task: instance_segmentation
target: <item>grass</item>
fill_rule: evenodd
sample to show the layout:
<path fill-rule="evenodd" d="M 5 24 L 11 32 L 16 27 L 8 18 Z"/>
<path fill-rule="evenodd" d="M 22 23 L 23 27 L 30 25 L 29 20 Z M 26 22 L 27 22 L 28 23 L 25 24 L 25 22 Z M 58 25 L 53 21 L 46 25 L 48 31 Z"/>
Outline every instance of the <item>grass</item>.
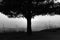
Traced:
<path fill-rule="evenodd" d="M 10 32 L 12 31 L 7 31 L 3 33 L 0 33 L 0 39 L 3 40 L 3 39 L 6 40 L 56 40 L 60 39 L 60 28 L 54 28 L 50 29 L 47 29 L 39 31 L 32 32 L 32 35 L 31 36 L 27 36 L 27 33 L 23 31 L 19 31 L 19 32 L 14 31 Z"/>

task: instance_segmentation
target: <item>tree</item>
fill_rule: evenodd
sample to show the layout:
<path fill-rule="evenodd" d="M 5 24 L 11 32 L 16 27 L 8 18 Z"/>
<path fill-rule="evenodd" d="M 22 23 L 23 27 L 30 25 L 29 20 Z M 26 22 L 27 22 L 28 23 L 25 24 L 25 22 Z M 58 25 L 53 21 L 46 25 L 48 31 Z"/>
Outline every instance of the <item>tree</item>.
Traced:
<path fill-rule="evenodd" d="M 26 11 L 30 9 L 27 8 L 27 5 L 25 4 L 26 1 L 24 2 L 24 0 L 21 1 L 18 1 L 16 2 L 16 0 L 14 0 L 12 1 L 12 0 L 5 0 L 5 5 L 4 6 L 0 5 L 0 7 L 1 9 L 0 10 L 1 12 L 3 12 L 3 14 L 7 15 L 9 18 L 12 18 L 13 16 L 12 15 L 14 15 L 16 18 L 18 15 L 22 13 L 27 18 L 27 32 L 30 36 L 31 32 L 33 31 L 31 30 L 31 14 L 29 13 L 30 11 Z M 15 14 L 13 14 L 13 12 L 17 12 Z M 11 2 L 13 2 L 12 4 Z M 10 15 L 9 17 L 8 15 Z M 8 2 L 7 1 L 8 1 Z M 23 3 L 22 2 L 23 2 Z M 19 4 L 18 4 L 19 3 Z M 25 5 L 24 4 L 25 4 Z M 29 5 L 29 4 L 28 5 Z M 21 6 L 22 5 L 22 6 Z M 26 6 L 26 7 L 25 7 Z M 9 13 L 9 14 L 8 14 Z"/>
<path fill-rule="evenodd" d="M 52 1 L 42 0 L 43 1 L 39 0 L 35 1 L 37 0 L 18 0 L 20 1 L 14 0 L 5 0 L 5 5 L 4 6 L 0 6 L 1 10 L 0 8 L 0 11 L 4 12 L 5 15 L 11 15 L 13 17 L 12 15 L 14 15 L 16 18 L 18 14 L 19 15 L 21 12 L 27 20 L 27 32 L 30 36 L 32 34 L 31 25 L 31 19 L 33 16 L 43 14 L 44 15 L 48 13 L 49 13 L 53 12 L 57 9 L 53 7 L 53 3 L 54 4 Z M 10 12 L 11 10 L 15 12 L 17 13 L 15 14 L 13 14 Z M 46 1 L 46 2 L 45 3 L 45 1 Z M 2 8 L 1 9 L 1 7 L 2 7 Z M 54 9 L 53 10 L 53 8 L 54 8 Z M 3 9 L 3 10 L 2 11 L 2 9 Z M 10 14 L 7 14 L 8 13 Z"/>

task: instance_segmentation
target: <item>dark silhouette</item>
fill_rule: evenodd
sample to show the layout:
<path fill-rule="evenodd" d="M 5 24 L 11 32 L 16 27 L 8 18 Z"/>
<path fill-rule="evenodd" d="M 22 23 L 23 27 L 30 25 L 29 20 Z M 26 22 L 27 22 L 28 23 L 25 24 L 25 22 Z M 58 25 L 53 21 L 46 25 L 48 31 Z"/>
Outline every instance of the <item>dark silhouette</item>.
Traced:
<path fill-rule="evenodd" d="M 15 17 L 17 17 L 17 15 L 19 15 L 21 12 L 27 20 L 27 32 L 29 35 L 32 34 L 32 30 L 31 30 L 31 19 L 33 16 L 35 16 L 35 15 L 40 15 L 41 13 L 43 15 L 47 14 L 47 13 L 57 12 L 57 10 L 56 10 L 58 7 L 57 8 L 52 5 L 55 5 L 53 2 L 53 1 L 50 2 L 46 0 L 47 1 L 47 3 L 44 3 L 45 0 L 43 0 L 41 1 L 41 0 L 18 0 L 18 1 L 17 0 L 5 0 L 2 2 L 2 5 L 0 5 L 0 11 L 3 12 L 5 15 L 10 15 L 10 17 L 9 18 L 14 17 L 12 15 L 14 15 Z M 11 13 L 10 11 L 16 12 L 16 14 Z M 4 3 L 4 2 L 6 2 Z M 50 7 L 50 6 L 52 6 Z M 51 8 L 51 7 L 53 7 Z M 36 2 L 36 3 L 35 3 Z"/>
<path fill-rule="evenodd" d="M 31 17 L 32 15 L 31 15 L 31 9 L 30 9 L 31 7 L 30 7 L 31 5 L 29 6 L 30 3 L 30 1 L 29 2 L 27 0 L 24 1 L 24 0 L 19 0 L 18 2 L 17 0 L 5 0 L 4 2 L 7 2 L 3 4 L 3 6 L 2 5 L 0 7 L 1 9 L 0 9 L 1 12 L 3 12 L 3 14 L 7 15 L 9 18 L 12 18 L 13 16 L 14 15 L 16 18 L 21 12 L 27 20 L 27 34 L 30 35 L 32 34 L 32 30 L 31 30 Z M 16 14 L 11 13 L 11 11 L 16 12 Z M 10 16 L 8 16 L 9 14 Z M 30 8 L 29 7 L 30 7 Z"/>

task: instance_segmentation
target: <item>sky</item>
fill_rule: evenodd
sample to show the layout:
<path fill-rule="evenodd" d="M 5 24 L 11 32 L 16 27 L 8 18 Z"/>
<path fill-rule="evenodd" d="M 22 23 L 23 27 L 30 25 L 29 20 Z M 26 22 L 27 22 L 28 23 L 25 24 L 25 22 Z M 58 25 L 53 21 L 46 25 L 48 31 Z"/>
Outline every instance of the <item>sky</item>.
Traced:
<path fill-rule="evenodd" d="M 26 28 L 27 27 L 27 23 L 26 19 L 21 17 L 22 18 L 6 18 L 8 17 L 2 14 L 0 14 L 0 25 L 6 27 L 12 27 L 10 28 L 18 27 L 22 27 Z"/>
<path fill-rule="evenodd" d="M 52 29 L 53 28 L 57 27 L 55 28 L 60 27 L 60 16 L 59 15 L 51 16 L 48 15 L 47 17 L 47 15 L 43 16 L 39 16 L 41 15 L 37 16 L 34 18 L 32 18 L 32 29 L 35 30 L 41 30 L 46 29 L 51 27 L 47 27 L 49 26 L 53 26 Z"/>
<path fill-rule="evenodd" d="M 60 4 L 60 0 L 54 0 L 54 4 L 55 3 L 59 2 Z"/>
<path fill-rule="evenodd" d="M 60 16 L 59 15 L 53 16 L 48 16 L 50 15 L 46 16 L 48 15 L 43 16 L 39 15 L 40 16 L 35 16 L 35 17 L 31 19 L 31 22 L 32 26 L 31 24 L 32 30 L 42 30 L 48 28 L 50 28 L 46 26 L 53 25 L 55 26 L 55 25 L 59 27 L 60 25 Z M 7 18 L 8 17 L 2 14 L 0 14 L 0 27 L 3 28 L 1 27 L 14 28 L 18 28 L 16 27 L 21 28 L 27 28 L 27 20 L 26 19 L 21 17 L 19 18 L 9 18 L 11 19 Z"/>

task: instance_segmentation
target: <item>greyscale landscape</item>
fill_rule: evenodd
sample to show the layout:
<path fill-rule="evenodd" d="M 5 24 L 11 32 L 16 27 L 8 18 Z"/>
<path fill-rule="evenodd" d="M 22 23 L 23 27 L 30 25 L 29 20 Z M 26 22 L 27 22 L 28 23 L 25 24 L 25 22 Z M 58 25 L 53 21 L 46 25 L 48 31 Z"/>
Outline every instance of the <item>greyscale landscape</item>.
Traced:
<path fill-rule="evenodd" d="M 59 15 L 55 15 L 55 16 L 49 16 L 49 15 L 42 16 L 40 15 L 40 16 L 35 16 L 34 18 L 33 17 L 31 21 L 32 22 L 31 28 L 32 27 L 32 35 L 29 36 L 27 35 L 27 26 L 26 25 L 27 24 L 27 21 L 24 20 L 23 18 L 23 21 L 25 21 L 25 22 L 18 23 L 17 21 L 14 21 L 14 25 L 13 22 L 10 22 L 10 21 L 13 21 L 13 20 L 10 20 L 9 22 L 13 24 L 10 24 L 8 25 L 8 22 L 6 22 L 7 24 L 5 24 L 4 20 L 6 20 L 7 19 L 7 21 L 8 21 L 7 17 L 4 19 L 4 17 L 1 19 L 1 21 L 0 21 L 0 35 L 2 37 L 2 40 L 3 40 L 4 37 L 4 40 L 6 39 L 6 40 L 8 40 L 8 39 L 14 39 L 15 40 L 17 39 L 17 40 L 28 40 L 29 38 L 30 40 L 37 40 L 38 39 L 38 40 L 45 40 L 46 39 L 46 40 L 55 40 L 55 39 L 59 39 L 59 36 L 60 36 L 59 32 L 60 33 L 60 25 L 59 24 L 60 24 L 60 22 L 59 23 L 60 19 L 59 18 L 60 18 L 60 16 Z M 3 23 L 1 24 L 1 22 Z M 17 23 L 16 25 L 15 23 Z M 18 26 L 17 24 L 19 24 Z M 41 18 L 41 17 L 43 17 Z M 45 18 L 47 18 L 45 19 Z M 40 20 L 38 21 L 38 20 Z M 21 23 L 23 23 L 21 24 Z M 24 24 L 24 23 L 26 23 Z M 7 36 L 5 37 L 5 36 Z M 16 36 L 14 37 L 14 36 Z M 1 17 L 2 17 L 2 16 Z M 4 19 L 4 20 L 3 20 Z M 14 19 L 15 20 L 15 19 Z M 3 21 L 3 22 L 2 21 Z M 8 26 L 7 25 L 8 25 Z M 17 25 L 17 26 L 16 26 Z M 23 26 L 22 25 L 23 25 Z M 25 25 L 25 26 L 24 26 Z M 22 26 L 22 27 L 21 27 Z M 14 37 L 14 38 L 13 38 Z M 16 38 L 15 38 L 16 37 Z M 44 39 L 43 39 L 44 38 Z"/>
<path fill-rule="evenodd" d="M 36 16 L 33 18 L 31 20 L 32 24 L 31 22 L 32 26 L 31 24 L 32 28 L 32 31 L 36 31 L 34 30 L 38 31 L 36 30 L 40 31 L 46 29 L 55 28 L 59 28 L 60 24 L 59 26 L 60 22 L 58 21 L 60 21 L 59 17 L 60 19 L 60 16 L 58 15 L 53 16 L 47 15 L 43 16 L 39 15 L 41 16 Z M 1 15 L 2 18 L 0 20 L 0 29 L 1 27 L 4 31 L 4 29 L 7 30 L 11 30 L 9 29 L 13 30 L 17 29 L 15 30 L 20 30 L 21 28 L 21 31 L 24 30 L 26 31 L 27 29 L 27 20 L 24 18 L 13 18 L 9 19 L 9 18 L 3 15 Z"/>
<path fill-rule="evenodd" d="M 58 0 L 0 0 L 0 40 L 60 40 L 60 1 Z"/>

